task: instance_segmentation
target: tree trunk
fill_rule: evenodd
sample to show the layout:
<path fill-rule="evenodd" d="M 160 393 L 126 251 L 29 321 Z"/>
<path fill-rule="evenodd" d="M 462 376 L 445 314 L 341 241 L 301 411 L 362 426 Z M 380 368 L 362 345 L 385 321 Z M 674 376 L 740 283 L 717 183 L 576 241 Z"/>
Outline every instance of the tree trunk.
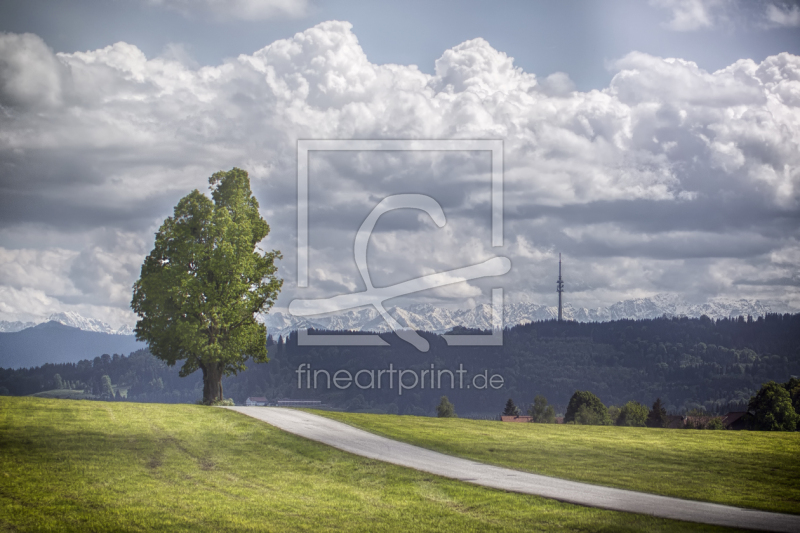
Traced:
<path fill-rule="evenodd" d="M 221 383 L 222 373 L 222 365 L 218 363 L 213 363 L 206 365 L 200 365 L 203 373 L 203 403 L 210 406 L 214 401 L 223 400 L 223 391 Z"/>

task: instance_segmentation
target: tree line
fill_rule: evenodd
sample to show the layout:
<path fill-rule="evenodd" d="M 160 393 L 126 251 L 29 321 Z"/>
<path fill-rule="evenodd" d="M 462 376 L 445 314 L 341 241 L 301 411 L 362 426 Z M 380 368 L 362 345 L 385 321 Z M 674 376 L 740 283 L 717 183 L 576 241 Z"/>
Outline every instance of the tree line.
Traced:
<path fill-rule="evenodd" d="M 767 382 L 785 383 L 790 377 L 800 375 L 800 315 L 770 315 L 756 319 L 663 318 L 586 324 L 546 321 L 506 329 L 503 347 L 448 347 L 438 335 L 422 332 L 432 347 L 424 354 L 389 334 L 382 335 L 392 346 L 384 348 L 357 347 L 298 346 L 296 332 L 284 338 L 267 337 L 269 364 L 248 363 L 248 369 L 222 379 L 226 396 L 241 404 L 250 396 L 264 396 L 273 401 L 280 398 L 317 399 L 330 406 L 352 411 L 426 415 L 433 416 L 441 395 L 447 395 L 463 417 L 492 419 L 498 415 L 489 406 L 503 404 L 508 398 L 540 395 L 549 399 L 555 413 L 565 413 L 575 390 L 591 391 L 607 405 L 623 407 L 631 402 L 644 404 L 658 397 L 669 413 L 705 412 L 712 414 L 746 410 L 750 400 Z M 181 379 L 178 368 L 154 357 L 145 349 L 128 355 L 104 354 L 91 360 L 25 369 L 0 369 L 0 393 L 26 395 L 56 388 L 55 374 L 71 388 L 93 396 L 103 395 L 103 376 L 108 376 L 117 394 L 130 401 L 193 403 L 202 398 L 204 386 L 200 373 Z M 298 389 L 296 370 L 302 362 L 329 371 L 384 368 L 389 360 L 399 367 L 418 370 L 459 366 L 502 374 L 505 383 L 500 390 L 415 389 L 400 396 L 381 390 Z"/>
<path fill-rule="evenodd" d="M 576 391 L 571 397 L 562 423 L 584 425 L 607 425 L 661 428 L 670 427 L 670 422 L 679 417 L 681 423 L 677 427 L 688 429 L 726 429 L 721 416 L 713 416 L 701 409 L 694 409 L 688 412 L 686 418 L 668 414 L 660 398 L 655 401 L 650 409 L 645 405 L 632 400 L 621 406 L 605 406 L 599 398 L 589 391 Z M 763 384 L 759 391 L 748 401 L 746 414 L 741 417 L 741 428 L 769 431 L 796 431 L 800 423 L 800 379 L 793 377 L 783 385 L 772 381 Z M 532 423 L 557 423 L 555 410 L 542 395 L 537 395 L 526 411 Z M 455 406 L 443 395 L 437 410 L 439 417 L 455 416 Z M 500 416 L 522 416 L 522 410 L 509 397 Z"/>

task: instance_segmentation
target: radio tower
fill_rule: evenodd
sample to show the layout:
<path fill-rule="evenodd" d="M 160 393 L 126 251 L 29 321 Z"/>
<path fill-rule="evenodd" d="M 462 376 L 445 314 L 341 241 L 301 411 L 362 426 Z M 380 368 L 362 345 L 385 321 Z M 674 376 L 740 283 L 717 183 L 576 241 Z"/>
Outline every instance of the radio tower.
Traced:
<path fill-rule="evenodd" d="M 561 322 L 562 320 L 562 295 L 564 283 L 563 284 L 561 273 L 561 255 L 559 252 L 559 276 L 557 281 L 558 303 L 558 321 Z"/>

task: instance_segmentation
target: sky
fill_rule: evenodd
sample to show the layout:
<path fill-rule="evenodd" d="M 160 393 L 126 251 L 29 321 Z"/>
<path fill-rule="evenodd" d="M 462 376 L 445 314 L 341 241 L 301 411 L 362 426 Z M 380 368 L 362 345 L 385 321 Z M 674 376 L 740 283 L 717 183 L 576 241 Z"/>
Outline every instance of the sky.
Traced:
<path fill-rule="evenodd" d="M 361 223 L 384 197 L 400 193 L 426 194 L 441 204 L 447 223 L 439 228 L 426 213 L 405 209 L 383 214 L 371 235 L 367 256 L 372 284 L 384 286 L 501 257 L 509 257 L 512 269 L 503 276 L 467 281 L 396 298 L 386 305 L 425 303 L 460 309 L 491 301 L 491 288 L 503 287 L 506 300 L 554 305 L 559 252 L 564 256 L 565 300 L 576 307 L 598 307 L 633 298 L 673 293 L 694 304 L 717 298 L 758 299 L 786 312 L 800 309 L 800 3 L 780 1 L 691 0 L 527 2 L 214 0 L 7 0 L 0 5 L 0 320 L 41 321 L 54 312 L 73 311 L 117 326 L 134 324 L 130 292 L 158 229 L 180 198 L 196 188 L 207 193 L 210 174 L 237 166 L 249 171 L 253 190 L 272 231 L 261 247 L 282 251 L 279 274 L 286 282 L 276 307 L 284 310 L 292 300 L 324 297 L 365 290 L 354 257 L 354 237 Z M 297 141 L 306 139 L 437 140 L 502 140 L 503 244 L 492 246 L 491 151 L 316 151 L 309 153 L 309 287 L 297 286 Z"/>

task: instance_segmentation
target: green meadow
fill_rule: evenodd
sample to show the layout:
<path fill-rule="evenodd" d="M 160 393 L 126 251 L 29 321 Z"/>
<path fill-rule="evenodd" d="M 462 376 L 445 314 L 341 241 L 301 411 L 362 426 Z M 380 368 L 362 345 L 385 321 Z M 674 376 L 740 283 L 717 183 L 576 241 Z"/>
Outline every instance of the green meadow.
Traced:
<path fill-rule="evenodd" d="M 479 487 L 359 457 L 282 432 L 266 424 L 229 410 L 191 405 L 167 405 L 0 397 L 0 531 L 212 531 L 556 531 L 720 531 L 724 529 L 571 505 L 541 498 Z"/>
<path fill-rule="evenodd" d="M 451 455 L 555 477 L 657 494 L 771 511 L 800 514 L 800 433 L 734 431 L 683 430 L 623 427 L 517 423 L 508 423 L 450 418 L 436 418 L 312 411 L 318 414 L 388 437 Z"/>

